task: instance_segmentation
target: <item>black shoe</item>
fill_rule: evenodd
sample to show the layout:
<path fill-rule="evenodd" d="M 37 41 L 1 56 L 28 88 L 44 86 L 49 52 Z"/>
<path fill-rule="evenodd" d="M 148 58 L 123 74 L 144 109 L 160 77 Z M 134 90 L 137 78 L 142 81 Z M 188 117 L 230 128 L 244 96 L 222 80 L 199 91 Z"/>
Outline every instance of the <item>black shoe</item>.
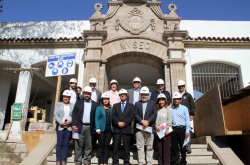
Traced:
<path fill-rule="evenodd" d="M 186 147 L 186 152 L 187 154 L 191 154 L 192 152 L 191 147 Z"/>

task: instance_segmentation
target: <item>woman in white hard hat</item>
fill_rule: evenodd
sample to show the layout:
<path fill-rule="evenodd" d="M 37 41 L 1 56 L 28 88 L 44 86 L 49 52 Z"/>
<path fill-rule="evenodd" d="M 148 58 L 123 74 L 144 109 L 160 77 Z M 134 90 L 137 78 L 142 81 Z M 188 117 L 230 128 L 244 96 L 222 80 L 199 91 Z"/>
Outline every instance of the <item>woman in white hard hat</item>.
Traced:
<path fill-rule="evenodd" d="M 62 102 L 57 103 L 56 109 L 55 110 L 55 114 L 54 114 L 57 126 L 56 129 L 57 135 L 56 154 L 56 165 L 65 165 L 67 161 L 68 148 L 68 144 L 71 138 L 72 132 L 71 124 L 72 122 L 72 113 L 74 106 L 74 104 L 70 103 L 71 94 L 70 90 L 65 90 L 62 95 L 63 96 L 62 100 L 63 98 Z"/>
<path fill-rule="evenodd" d="M 102 105 L 97 107 L 95 115 L 95 125 L 96 133 L 99 134 L 98 143 L 99 144 L 98 149 L 98 164 L 103 165 L 107 165 L 108 163 L 109 155 L 110 147 L 109 149 L 111 139 L 112 137 L 112 112 L 110 102 L 110 97 L 108 93 L 106 92 L 107 93 L 103 93 L 101 97 L 101 103 Z"/>
<path fill-rule="evenodd" d="M 156 133 L 163 131 L 164 136 L 163 137 L 157 136 L 155 137 L 156 141 L 157 150 L 158 156 L 158 164 L 161 165 L 170 165 L 170 160 L 171 142 L 171 138 L 169 128 L 171 127 L 172 121 L 172 115 L 169 108 L 168 109 L 169 103 L 169 102 L 164 94 L 163 95 L 162 93 L 158 95 L 157 98 L 156 104 L 158 108 L 156 121 L 155 123 Z"/>
<path fill-rule="evenodd" d="M 114 104 L 120 102 L 119 92 L 117 91 L 118 87 L 118 82 L 114 79 L 110 81 L 110 90 L 106 92 L 109 94 L 110 98 L 110 103 L 112 107 L 113 105 Z"/>

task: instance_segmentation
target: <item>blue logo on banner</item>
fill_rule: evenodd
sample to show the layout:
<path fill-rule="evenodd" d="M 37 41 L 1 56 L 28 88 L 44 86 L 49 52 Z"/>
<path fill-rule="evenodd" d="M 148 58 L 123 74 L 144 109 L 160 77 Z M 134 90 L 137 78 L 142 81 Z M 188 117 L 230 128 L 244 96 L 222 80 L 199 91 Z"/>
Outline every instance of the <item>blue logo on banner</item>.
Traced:
<path fill-rule="evenodd" d="M 62 70 L 62 74 L 67 74 L 68 72 L 68 68 L 66 67 L 65 66 Z"/>
<path fill-rule="evenodd" d="M 68 60 L 67 62 L 67 66 L 70 67 L 73 65 L 73 60 Z"/>
<path fill-rule="evenodd" d="M 54 75 L 57 75 L 58 73 L 58 69 L 56 68 L 55 67 L 52 71 L 53 76 Z"/>
<path fill-rule="evenodd" d="M 61 62 L 58 62 L 57 66 L 58 68 L 62 68 L 64 64 L 63 61 L 59 61 Z"/>
<path fill-rule="evenodd" d="M 50 62 L 48 66 L 49 68 L 50 69 L 51 69 L 56 65 L 52 62 L 51 63 Z"/>

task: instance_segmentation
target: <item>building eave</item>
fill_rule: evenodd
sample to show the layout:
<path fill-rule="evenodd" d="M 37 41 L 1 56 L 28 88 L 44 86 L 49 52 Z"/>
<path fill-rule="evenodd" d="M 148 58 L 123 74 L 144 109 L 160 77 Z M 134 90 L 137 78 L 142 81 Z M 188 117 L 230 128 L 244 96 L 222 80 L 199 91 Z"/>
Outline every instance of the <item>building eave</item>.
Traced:
<path fill-rule="evenodd" d="M 216 37 L 203 37 L 191 38 L 190 36 L 184 40 L 185 47 L 188 48 L 234 48 L 249 49 L 250 47 L 250 39 L 249 37 L 245 37 L 239 38 L 240 37 L 234 38 Z"/>

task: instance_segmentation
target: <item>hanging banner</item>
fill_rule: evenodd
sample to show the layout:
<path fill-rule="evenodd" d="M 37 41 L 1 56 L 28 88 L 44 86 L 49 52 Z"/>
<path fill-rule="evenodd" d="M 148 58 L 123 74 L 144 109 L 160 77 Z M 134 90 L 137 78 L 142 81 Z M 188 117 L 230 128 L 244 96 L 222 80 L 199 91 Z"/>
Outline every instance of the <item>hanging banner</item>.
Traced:
<path fill-rule="evenodd" d="M 48 56 L 47 64 L 46 68 L 45 77 L 60 76 L 66 75 L 70 75 L 75 74 L 75 61 L 76 55 L 74 53 L 70 53 L 68 54 L 56 55 Z"/>

